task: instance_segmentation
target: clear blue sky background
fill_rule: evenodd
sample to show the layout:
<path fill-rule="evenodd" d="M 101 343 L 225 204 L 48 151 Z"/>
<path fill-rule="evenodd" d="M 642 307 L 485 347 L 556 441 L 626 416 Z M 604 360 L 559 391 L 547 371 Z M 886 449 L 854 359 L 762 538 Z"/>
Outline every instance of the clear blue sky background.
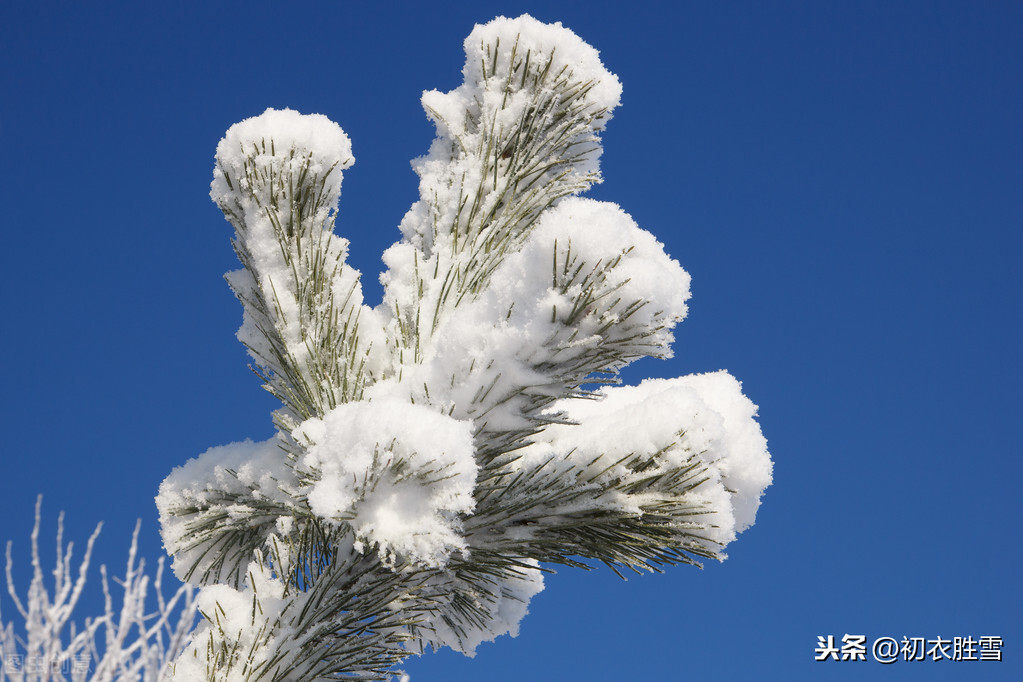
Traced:
<path fill-rule="evenodd" d="M 143 552 L 152 561 L 162 554 L 152 497 L 170 469 L 213 445 L 270 435 L 273 400 L 261 390 L 234 335 L 242 313 L 220 276 L 235 266 L 227 224 L 207 197 L 215 147 L 228 125 L 274 106 L 327 114 L 352 137 L 357 163 L 346 175 L 339 223 L 374 301 L 380 251 L 397 238 L 396 226 L 417 192 L 408 160 L 425 152 L 434 134 L 417 101 L 422 90 L 459 84 L 463 39 L 477 21 L 525 12 L 564 23 L 593 45 L 624 84 L 623 104 L 605 134 L 604 183 L 589 195 L 619 203 L 694 275 L 690 318 L 679 328 L 674 360 L 639 364 L 626 380 L 729 368 L 758 405 L 776 467 L 756 525 L 731 546 L 727 562 L 621 582 L 609 572 L 561 571 L 534 601 L 519 638 L 482 646 L 475 661 L 448 652 L 408 662 L 414 681 L 772 679 L 1023 680 L 1020 572 L 1021 248 L 1023 244 L 1023 5 L 1012 2 L 461 2 L 408 4 L 337 2 L 69 2 L 6 0 L 0 4 L 0 197 L 3 390 L 0 407 L 0 538 L 12 540 L 23 577 L 34 496 L 43 492 L 48 543 L 60 509 L 68 513 L 68 537 L 83 541 L 97 521 L 106 521 L 97 558 L 120 567 L 135 518 L 143 519 Z M 818 634 L 903 637 L 1001 636 L 1005 662 L 813 663 Z M 88 607 L 99 608 L 96 575 Z"/>

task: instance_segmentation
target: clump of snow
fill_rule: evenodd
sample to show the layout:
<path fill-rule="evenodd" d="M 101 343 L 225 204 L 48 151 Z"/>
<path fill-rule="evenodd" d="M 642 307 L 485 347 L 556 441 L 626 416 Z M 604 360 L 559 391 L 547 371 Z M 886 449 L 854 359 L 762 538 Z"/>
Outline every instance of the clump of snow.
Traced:
<path fill-rule="evenodd" d="M 691 276 L 665 253 L 662 245 L 615 204 L 573 197 L 544 212 L 522 249 L 507 256 L 493 274 L 490 286 L 475 300 L 458 308 L 441 322 L 419 365 L 403 369 L 402 383 L 418 402 L 429 402 L 459 418 L 472 418 L 492 431 L 529 427 L 529 401 L 520 388 L 558 393 L 566 381 L 580 380 L 594 372 L 614 370 L 641 356 L 670 357 L 673 327 L 686 316 Z M 370 390 L 374 394 L 396 391 L 382 383 Z"/>
<path fill-rule="evenodd" d="M 287 509 L 298 486 L 298 480 L 288 462 L 279 437 L 260 442 L 246 441 L 211 448 L 199 456 L 174 469 L 162 482 L 156 499 L 164 545 L 173 558 L 172 567 L 176 576 L 184 582 L 198 582 L 223 556 L 222 551 L 212 551 L 209 543 L 196 541 L 195 522 L 202 509 L 220 510 L 246 524 L 254 505 L 261 503 Z M 224 582 L 235 567 L 234 563 L 226 562 L 203 582 Z M 270 523 L 291 523 L 287 517 Z M 243 566 L 252 557 L 246 556 L 241 558 Z"/>
<path fill-rule="evenodd" d="M 622 342 L 632 346 L 625 354 L 670 356 L 671 328 L 685 317 L 690 293 L 690 275 L 664 249 L 651 233 L 638 227 L 631 217 L 614 203 L 571 197 L 543 213 L 533 233 L 520 252 L 510 255 L 495 273 L 489 293 L 494 314 L 508 309 L 507 324 L 524 329 L 538 340 L 556 332 L 555 326 L 572 327 L 572 340 L 563 340 L 561 350 L 567 350 L 569 345 L 578 351 L 590 344 L 614 344 Z M 642 329 L 642 336 L 628 342 Z M 578 302 L 588 303 L 580 310 Z"/>
<path fill-rule="evenodd" d="M 601 130 L 620 101 L 622 88 L 618 78 L 604 67 L 596 50 L 559 22 L 545 25 L 527 14 L 516 18 L 498 17 L 484 25 L 477 25 L 463 43 L 466 59 L 462 70 L 464 85 L 452 92 L 425 91 L 421 101 L 428 115 L 437 125 L 440 138 L 452 138 L 462 134 L 474 125 L 467 117 L 479 117 L 494 121 L 498 128 L 512 128 L 530 103 L 530 76 L 536 76 L 542 85 L 563 76 L 587 87 L 586 99 L 594 108 L 606 110 L 609 114 L 596 124 Z M 426 172 L 443 170 L 441 160 L 432 156 L 422 161 Z"/>
<path fill-rule="evenodd" d="M 322 418 L 307 419 L 293 433 L 294 438 L 307 447 L 297 466 L 316 475 L 304 490 L 313 513 L 325 519 L 350 524 L 359 542 L 356 549 L 373 546 L 387 563 L 399 557 L 430 566 L 442 566 L 452 551 L 465 551 L 466 545 L 460 533 L 459 515 L 473 511 L 476 468 L 471 423 L 450 418 L 431 409 L 392 399 L 341 404 Z"/>
<path fill-rule="evenodd" d="M 200 611 L 205 617 L 193 633 L 188 648 L 176 659 L 167 676 L 168 682 L 189 682 L 214 678 L 223 682 L 246 682 L 272 669 L 283 670 L 300 654 L 303 642 L 302 634 L 295 632 L 292 624 L 304 603 L 301 593 L 288 595 L 286 583 L 271 573 L 262 561 L 256 560 L 247 564 L 245 584 L 237 589 L 227 585 L 213 584 L 201 588 L 196 599 Z M 222 660 L 217 649 L 242 656 L 240 661 Z M 217 675 L 210 677 L 211 670 L 216 670 Z"/>
<path fill-rule="evenodd" d="M 498 17 L 485 24 L 477 25 L 464 42 L 466 58 L 463 74 L 466 82 L 487 81 L 492 75 L 483 74 L 483 64 L 496 62 L 502 72 L 506 72 L 514 54 L 516 60 L 523 60 L 527 54 L 544 66 L 550 60 L 549 73 L 553 76 L 567 69 L 572 73 L 573 80 L 593 83 L 587 96 L 598 106 L 611 110 L 619 104 L 622 88 L 619 79 L 602 64 L 597 50 L 559 22 L 543 23 L 525 13 L 517 18 Z"/>
<path fill-rule="evenodd" d="M 762 494 L 772 481 L 772 464 L 765 439 L 756 420 L 757 407 L 741 392 L 741 384 L 725 371 L 667 379 L 649 379 L 636 386 L 601 388 L 598 400 L 563 400 L 554 406 L 574 423 L 548 426 L 525 451 L 517 466 L 528 467 L 552 457 L 575 470 L 583 470 L 583 479 L 593 476 L 629 478 L 634 475 L 622 466 L 609 467 L 632 454 L 653 459 L 654 467 L 643 469 L 642 477 L 684 466 L 689 457 L 697 455 L 705 468 L 706 481 L 689 493 L 687 499 L 707 511 L 684 520 L 705 523 L 707 538 L 724 546 L 753 524 Z M 612 503 L 624 509 L 644 502 L 640 499 L 618 498 Z"/>
<path fill-rule="evenodd" d="M 301 171 L 306 166 L 310 174 L 324 177 L 325 204 L 332 206 L 339 200 L 343 169 L 350 167 L 355 162 L 350 140 L 338 125 L 325 116 L 318 114 L 303 115 L 291 109 L 277 110 L 268 108 L 263 114 L 246 119 L 230 127 L 218 145 L 213 180 L 211 187 L 211 197 L 219 206 L 242 191 L 251 192 L 263 206 L 271 204 L 273 183 L 251 183 L 250 178 L 254 176 L 269 176 L 276 173 Z"/>
<path fill-rule="evenodd" d="M 312 348 L 342 345 L 330 335 L 333 329 L 351 323 L 360 327 L 358 356 L 366 374 L 385 371 L 380 353 L 370 354 L 370 349 L 385 347 L 381 316 L 363 304 L 359 272 L 345 265 L 349 241 L 332 233 L 342 181 L 342 170 L 354 163 L 349 139 L 339 126 L 320 114 L 303 115 L 295 111 L 267 109 L 264 113 L 231 126 L 218 146 L 210 195 L 237 230 L 235 246 L 247 268 L 226 275 L 233 292 L 246 304 L 238 336 L 259 366 L 269 373 L 293 377 L 297 371 L 302 382 L 323 392 L 334 392 L 330 398 L 317 395 L 325 405 L 348 399 L 341 387 L 328 385 L 310 370 Z"/>
<path fill-rule="evenodd" d="M 522 243 L 550 199 L 577 193 L 599 181 L 600 135 L 620 99 L 621 86 L 617 78 L 604 67 L 596 50 L 560 24 L 544 24 L 525 14 L 515 19 L 499 18 L 475 29 L 465 42 L 464 84 L 449 92 L 427 91 L 421 99 L 428 116 L 435 122 L 438 134 L 427 155 L 412 163 L 420 179 L 420 201 L 413 205 L 400 224 L 404 240 L 384 253 L 388 271 L 381 276 L 386 290 L 383 310 L 405 313 L 417 305 L 429 311 L 442 307 L 453 281 L 474 279 L 473 268 L 486 268 L 491 249 L 479 244 L 491 239 L 511 250 Z M 421 338 L 428 341 L 433 329 L 419 329 Z"/>

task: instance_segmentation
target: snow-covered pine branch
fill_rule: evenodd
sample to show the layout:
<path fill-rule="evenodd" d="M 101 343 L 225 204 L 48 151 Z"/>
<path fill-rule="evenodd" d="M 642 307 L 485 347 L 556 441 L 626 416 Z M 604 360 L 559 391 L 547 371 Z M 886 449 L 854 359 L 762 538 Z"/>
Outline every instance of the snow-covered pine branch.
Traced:
<path fill-rule="evenodd" d="M 137 558 L 138 523 L 133 534 L 123 578 L 114 578 L 117 588 L 111 589 L 105 566 L 101 566 L 101 583 L 105 599 L 103 615 L 86 619 L 80 630 L 71 618 L 84 590 L 93 549 L 100 527 L 90 537 L 76 574 L 72 568 L 72 543 L 63 543 L 63 513 L 58 522 L 52 592 L 47 588 L 39 549 L 41 497 L 37 502 L 31 542 L 32 579 L 25 597 L 18 594 L 13 575 L 13 543 L 7 544 L 6 561 L 7 592 L 22 620 L 24 634 L 20 634 L 13 621 L 4 621 L 0 613 L 0 682 L 156 682 L 162 679 L 170 664 L 185 648 L 195 621 L 194 589 L 182 584 L 168 600 L 164 595 L 162 581 L 164 562 L 160 560 L 152 583 L 146 574 L 144 560 Z M 155 611 L 147 610 L 146 601 L 151 588 L 156 596 Z M 114 593 L 122 591 L 120 609 L 116 609 Z"/>
<path fill-rule="evenodd" d="M 426 92 L 422 104 L 438 129 L 429 153 L 414 163 L 421 195 L 400 224 L 402 239 L 384 253 L 384 300 L 374 309 L 363 302 L 358 273 L 345 263 L 348 241 L 332 233 L 342 171 L 353 164 L 350 142 L 338 126 L 322 116 L 272 110 L 232 126 L 218 147 L 211 195 L 235 229 L 234 245 L 244 269 L 227 276 L 245 311 L 240 335 L 269 391 L 281 400 L 274 439 L 216 447 L 171 472 L 157 496 L 164 538 L 178 576 L 202 587 L 197 601 L 205 619 L 175 667 L 174 680 L 277 680 L 386 679 L 409 653 L 446 646 L 471 654 L 480 643 L 517 630 L 530 599 L 543 588 L 541 562 L 642 571 L 723 556 L 722 548 L 752 523 L 773 467 L 751 403 L 727 372 L 617 386 L 617 371 L 639 357 L 670 357 L 673 327 L 686 316 L 690 276 L 617 205 L 575 197 L 599 179 L 600 136 L 619 101 L 620 85 L 592 48 L 567 29 L 522 16 L 478 26 L 465 41 L 464 83 L 450 93 Z"/>

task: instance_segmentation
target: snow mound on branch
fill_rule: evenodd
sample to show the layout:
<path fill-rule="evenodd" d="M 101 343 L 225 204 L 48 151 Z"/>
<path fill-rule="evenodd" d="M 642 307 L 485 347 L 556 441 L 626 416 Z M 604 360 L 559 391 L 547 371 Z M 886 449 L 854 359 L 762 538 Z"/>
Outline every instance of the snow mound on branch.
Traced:
<path fill-rule="evenodd" d="M 419 402 L 428 399 L 459 418 L 473 418 L 493 429 L 528 428 L 531 423 L 524 397 L 511 397 L 523 386 L 552 391 L 561 389 L 555 382 L 585 376 L 598 370 L 615 369 L 641 356 L 670 357 L 674 326 L 686 316 L 691 276 L 665 252 L 662 244 L 614 203 L 571 197 L 542 213 L 539 223 L 520 251 L 508 255 L 494 273 L 489 287 L 475 300 L 454 311 L 440 327 L 422 365 L 403 369 L 403 383 Z M 553 379 L 542 370 L 546 367 L 579 367 L 572 376 Z M 383 383 L 369 390 L 376 395 L 392 389 Z M 430 385 L 429 399 L 422 391 L 423 385 Z"/>
<path fill-rule="evenodd" d="M 429 566 L 443 566 L 451 552 L 467 548 L 460 532 L 459 515 L 474 510 L 473 490 L 477 479 L 471 423 L 455 420 L 432 410 L 395 399 L 341 404 L 323 417 L 306 420 L 292 433 L 297 441 L 308 445 L 298 464 L 300 469 L 315 473 L 316 480 L 305 489 L 312 513 L 325 519 L 350 524 L 358 538 L 357 549 L 375 546 L 385 563 L 401 557 Z"/>
<path fill-rule="evenodd" d="M 608 465 L 634 454 L 652 458 L 656 467 L 642 472 L 646 477 L 658 471 L 684 467 L 687 459 L 696 454 L 705 468 L 705 481 L 687 495 L 707 511 L 689 518 L 706 524 L 708 539 L 724 545 L 734 540 L 737 534 L 753 525 L 762 494 L 771 483 L 773 464 L 756 417 L 757 407 L 741 391 L 741 383 L 725 371 L 667 379 L 649 379 L 636 386 L 601 388 L 598 400 L 562 400 L 554 406 L 575 424 L 548 426 L 537 438 L 537 442 L 528 449 L 523 465 L 557 453 L 577 467 L 588 468 L 593 475 L 630 477 L 620 466 L 608 470 Z M 628 506 L 629 499 L 619 501 L 620 506 Z"/>
<path fill-rule="evenodd" d="M 181 510 L 216 509 L 222 507 L 228 516 L 240 519 L 245 517 L 244 512 L 261 501 L 272 507 L 282 508 L 293 502 L 289 492 L 297 488 L 298 482 L 294 472 L 289 466 L 279 438 L 275 437 L 262 442 L 244 441 L 211 448 L 199 456 L 174 469 L 161 484 L 156 499 L 164 544 L 173 559 L 172 568 L 176 576 L 184 582 L 194 582 L 210 568 L 219 552 L 212 552 L 209 544 L 195 542 L 195 515 Z M 282 517 L 278 522 L 289 523 L 291 517 Z M 223 580 L 227 577 L 214 575 L 212 581 Z"/>
<path fill-rule="evenodd" d="M 331 335 L 342 325 L 359 325 L 358 347 L 353 353 L 366 373 L 385 370 L 386 360 L 370 349 L 384 346 L 383 329 L 377 315 L 363 304 L 359 271 L 345 265 L 349 241 L 333 233 L 343 171 L 354 163 L 350 140 L 338 125 L 320 114 L 303 115 L 293 110 L 269 110 L 232 126 L 218 145 L 211 196 L 237 230 L 235 246 L 246 268 L 226 274 L 229 285 L 244 304 L 244 318 L 238 336 L 265 375 L 275 374 L 322 389 L 316 396 L 328 405 L 347 399 L 340 380 L 327 384 L 310 369 L 311 348 L 341 346 Z M 331 399 L 322 398 L 325 391 L 335 392 Z M 310 309 L 318 312 L 318 318 L 309 314 Z M 299 380 L 294 374 L 305 372 Z"/>
<path fill-rule="evenodd" d="M 485 52 L 488 47 L 497 52 L 497 64 L 509 64 L 514 54 L 515 60 L 523 60 L 528 53 L 534 59 L 552 59 L 548 72 L 553 77 L 565 70 L 571 71 L 574 80 L 593 83 L 586 97 L 595 104 L 609 110 L 618 106 L 622 90 L 621 81 L 602 64 L 597 50 L 559 22 L 546 25 L 525 13 L 517 18 L 498 17 L 485 24 L 477 25 L 464 42 L 466 57 L 463 73 L 466 83 L 485 81 L 488 75 L 482 72 L 485 57 L 491 60 L 493 55 Z"/>
<path fill-rule="evenodd" d="M 297 170 L 310 160 L 309 172 L 315 174 L 328 173 L 324 188 L 328 205 L 336 204 L 340 195 L 342 169 L 350 167 L 355 162 L 350 140 L 338 125 L 322 114 L 304 115 L 291 109 L 277 110 L 268 108 L 263 114 L 246 119 L 230 127 L 218 145 L 216 155 L 217 163 L 211 188 L 211 198 L 219 205 L 238 189 L 231 182 L 239 181 L 243 189 L 256 190 L 245 182 L 245 165 L 250 162 L 258 172 L 265 172 L 281 162 L 282 157 L 291 157 L 287 163 L 290 169 Z M 269 195 L 260 197 L 269 203 Z M 225 170 L 230 174 L 230 182 L 225 176 Z"/>
<path fill-rule="evenodd" d="M 210 679 L 217 649 L 240 652 L 244 664 L 225 667 L 223 660 L 215 678 L 221 682 L 248 682 L 254 678 L 253 672 L 286 668 L 300 658 L 304 639 L 294 631 L 291 625 L 304 604 L 303 595 L 287 594 L 287 583 L 270 573 L 262 561 L 252 561 L 247 566 L 245 584 L 238 589 L 216 583 L 203 587 L 197 597 L 198 608 L 205 617 L 192 634 L 187 648 L 174 662 L 161 679 L 171 682 L 192 682 Z"/>
<path fill-rule="evenodd" d="M 496 273 L 489 293 L 495 297 L 494 313 L 510 310 L 509 324 L 525 329 L 540 327 L 531 332 L 538 338 L 555 332 L 552 311 L 557 311 L 556 321 L 565 324 L 565 317 L 572 311 L 575 299 L 588 290 L 591 303 L 574 322 L 580 330 L 571 343 L 578 348 L 594 342 L 607 343 L 620 339 L 629 330 L 658 330 L 636 342 L 644 347 L 633 350 L 637 354 L 648 354 L 650 345 L 662 348 L 661 357 L 670 356 L 671 328 L 687 314 L 686 302 L 690 297 L 690 275 L 673 259 L 665 253 L 663 245 L 648 231 L 642 229 L 616 204 L 571 196 L 543 213 L 535 230 L 521 251 L 508 257 Z M 580 270 L 583 274 L 607 267 L 607 277 L 596 281 L 568 281 L 567 271 Z M 627 312 L 633 302 L 643 302 L 635 312 Z M 552 287 L 552 277 L 557 277 L 561 286 Z"/>
<path fill-rule="evenodd" d="M 500 17 L 474 29 L 465 42 L 464 83 L 450 92 L 424 91 L 421 102 L 427 115 L 436 125 L 437 135 L 428 154 L 413 161 L 413 168 L 420 177 L 420 201 L 413 205 L 399 225 L 406 241 L 392 246 L 384 255 L 390 271 L 383 276 L 399 300 L 408 294 L 394 264 L 412 257 L 403 253 L 413 246 L 428 256 L 448 245 L 447 226 L 464 221 L 471 212 L 480 217 L 500 208 L 508 183 L 515 176 L 523 187 L 542 188 L 552 196 L 577 193 L 599 180 L 599 158 L 602 152 L 599 137 L 620 100 L 621 85 L 617 77 L 602 65 L 597 51 L 560 23 L 544 24 L 526 14 L 514 19 Z M 537 148 L 523 142 L 530 130 L 540 138 Z M 493 154 L 479 151 L 494 144 Z"/>

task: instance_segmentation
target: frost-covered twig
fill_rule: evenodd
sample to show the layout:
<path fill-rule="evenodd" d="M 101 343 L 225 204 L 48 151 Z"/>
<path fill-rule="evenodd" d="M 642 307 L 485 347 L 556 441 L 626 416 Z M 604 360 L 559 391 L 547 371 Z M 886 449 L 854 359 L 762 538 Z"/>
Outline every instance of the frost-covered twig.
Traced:
<path fill-rule="evenodd" d="M 20 636 L 13 622 L 0 621 L 0 682 L 124 682 L 135 681 L 158 682 L 169 664 L 185 647 L 195 620 L 194 589 L 187 585 L 180 586 L 168 600 L 164 595 L 162 582 L 164 561 L 160 559 L 152 586 L 157 602 L 155 612 L 146 612 L 146 601 L 150 586 L 143 559 L 137 558 L 139 524 L 134 530 L 123 579 L 113 579 L 124 590 L 119 609 L 115 605 L 105 566 L 100 567 L 105 604 L 103 614 L 85 620 L 80 631 L 71 619 L 84 589 L 93 549 L 100 530 L 100 525 L 91 535 L 75 576 L 72 570 L 72 543 L 63 544 L 63 513 L 59 517 L 52 593 L 46 588 L 38 544 L 41 521 L 41 498 L 37 502 L 31 539 L 32 577 L 26 597 L 19 596 L 14 581 L 12 543 L 8 542 L 6 556 L 7 591 L 23 621 Z"/>

